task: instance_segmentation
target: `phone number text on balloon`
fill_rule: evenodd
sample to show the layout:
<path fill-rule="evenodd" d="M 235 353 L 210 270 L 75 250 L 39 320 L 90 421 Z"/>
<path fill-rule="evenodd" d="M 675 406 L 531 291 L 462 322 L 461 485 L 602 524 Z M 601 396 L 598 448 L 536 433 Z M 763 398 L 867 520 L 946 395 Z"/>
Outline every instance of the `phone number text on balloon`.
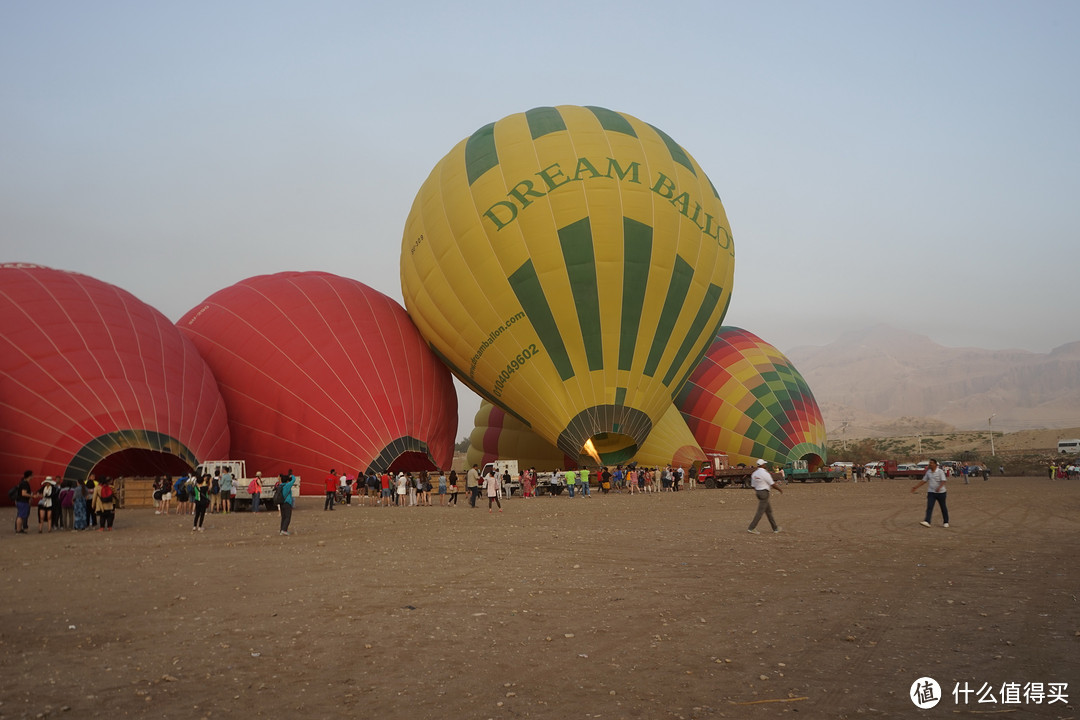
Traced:
<path fill-rule="evenodd" d="M 517 370 L 521 368 L 532 358 L 540 353 L 535 343 L 531 343 L 528 347 L 522 349 L 520 353 L 507 364 L 505 369 L 500 373 L 495 383 L 492 394 L 496 397 L 500 397 L 506 383 L 509 379 Z"/>

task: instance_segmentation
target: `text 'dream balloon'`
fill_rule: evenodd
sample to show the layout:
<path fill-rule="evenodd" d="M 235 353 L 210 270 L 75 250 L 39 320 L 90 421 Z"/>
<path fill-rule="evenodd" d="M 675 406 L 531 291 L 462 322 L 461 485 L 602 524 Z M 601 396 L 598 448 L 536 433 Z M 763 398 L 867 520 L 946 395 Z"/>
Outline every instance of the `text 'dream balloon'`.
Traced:
<path fill-rule="evenodd" d="M 675 403 L 704 451 L 727 453 L 731 463 L 749 463 L 758 458 L 781 463 L 806 458 L 811 468 L 820 467 L 827 458 L 825 426 L 819 407 L 807 383 L 787 358 L 774 347 L 750 332 L 734 327 L 723 327 L 680 393 Z"/>
<path fill-rule="evenodd" d="M 248 472 L 281 473 L 291 468 L 304 479 L 303 492 L 315 492 L 306 480 L 321 480 L 331 468 L 344 472 L 393 469 L 417 470 L 451 466 L 458 403 L 449 371 L 433 356 L 402 307 L 390 298 L 354 280 L 323 272 L 287 272 L 250 278 L 215 293 L 180 319 L 177 326 L 192 339 L 215 373 L 228 409 L 234 459 L 246 460 Z"/>
<path fill-rule="evenodd" d="M 461 380 L 485 398 L 509 410 L 568 455 L 578 455 L 588 439 L 603 433 L 624 435 L 628 444 L 641 446 L 715 335 L 730 299 L 735 251 L 724 209 L 715 188 L 693 158 L 664 132 L 631 116 L 597 107 L 539 107 L 479 128 L 438 163 L 417 194 L 404 230 L 401 275 L 406 306 L 424 337 Z"/>
<path fill-rule="evenodd" d="M 229 437 L 224 404 L 214 377 L 196 349 L 164 315 L 124 290 L 88 276 L 39 266 L 12 263 L 0 266 L 0 473 L 6 483 L 13 483 L 26 468 L 40 474 L 81 480 L 93 471 L 102 476 L 178 474 L 228 450 Z"/>

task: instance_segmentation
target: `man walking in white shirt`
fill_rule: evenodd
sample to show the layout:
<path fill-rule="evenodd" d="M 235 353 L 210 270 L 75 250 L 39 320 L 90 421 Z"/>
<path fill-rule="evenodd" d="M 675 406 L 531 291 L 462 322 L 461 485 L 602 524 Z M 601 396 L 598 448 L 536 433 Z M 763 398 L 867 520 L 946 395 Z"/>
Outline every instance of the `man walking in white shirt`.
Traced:
<path fill-rule="evenodd" d="M 946 504 L 946 490 L 947 478 L 945 472 L 939 468 L 935 459 L 930 459 L 928 468 L 921 481 L 911 488 L 913 494 L 922 484 L 927 484 L 928 488 L 927 497 L 927 506 L 925 518 L 920 524 L 925 527 L 931 527 L 931 518 L 935 503 L 940 504 L 943 521 L 943 527 L 949 528 L 949 516 Z"/>
<path fill-rule="evenodd" d="M 775 521 L 770 502 L 770 490 L 774 489 L 782 494 L 782 487 L 776 483 L 766 467 L 768 463 L 763 459 L 757 459 L 757 467 L 751 475 L 751 485 L 755 492 L 758 499 L 758 507 L 755 515 L 747 531 L 753 534 L 759 534 L 756 527 L 762 516 L 766 516 L 775 534 L 782 530 Z"/>

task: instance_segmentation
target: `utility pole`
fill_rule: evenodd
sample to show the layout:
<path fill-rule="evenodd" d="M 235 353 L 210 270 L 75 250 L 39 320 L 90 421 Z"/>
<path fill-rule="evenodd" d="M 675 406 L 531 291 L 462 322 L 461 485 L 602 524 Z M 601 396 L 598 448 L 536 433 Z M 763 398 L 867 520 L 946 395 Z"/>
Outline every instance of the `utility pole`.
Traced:
<path fill-rule="evenodd" d="M 988 419 L 988 425 L 990 434 L 991 454 L 992 457 L 996 457 L 996 454 L 994 446 L 994 442 L 992 426 L 992 420 L 996 415 L 996 413 L 991 415 Z"/>

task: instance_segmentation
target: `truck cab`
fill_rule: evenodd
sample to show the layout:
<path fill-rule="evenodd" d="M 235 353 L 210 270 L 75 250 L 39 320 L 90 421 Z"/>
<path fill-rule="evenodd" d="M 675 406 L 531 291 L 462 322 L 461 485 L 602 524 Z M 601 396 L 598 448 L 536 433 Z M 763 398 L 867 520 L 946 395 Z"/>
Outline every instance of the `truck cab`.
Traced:
<path fill-rule="evenodd" d="M 204 461 L 195 470 L 199 475 L 208 474 L 212 476 L 229 471 L 233 476 L 233 480 L 236 490 L 235 498 L 238 506 L 250 504 L 252 496 L 247 489 L 253 477 L 248 477 L 245 460 L 222 460 L 220 461 Z M 271 477 L 262 479 L 262 489 L 260 495 L 260 503 L 273 508 L 273 489 L 275 478 Z M 298 489 L 294 489 L 294 497 L 299 495 Z"/>
<path fill-rule="evenodd" d="M 516 490 L 519 494 L 521 490 L 519 464 L 517 460 L 501 460 L 487 463 L 486 463 L 481 471 L 481 483 L 483 478 L 490 470 L 494 470 L 496 474 L 502 481 L 503 492 L 508 496 L 512 496 Z M 505 481 L 504 476 L 508 474 L 510 478 L 509 482 Z"/>

